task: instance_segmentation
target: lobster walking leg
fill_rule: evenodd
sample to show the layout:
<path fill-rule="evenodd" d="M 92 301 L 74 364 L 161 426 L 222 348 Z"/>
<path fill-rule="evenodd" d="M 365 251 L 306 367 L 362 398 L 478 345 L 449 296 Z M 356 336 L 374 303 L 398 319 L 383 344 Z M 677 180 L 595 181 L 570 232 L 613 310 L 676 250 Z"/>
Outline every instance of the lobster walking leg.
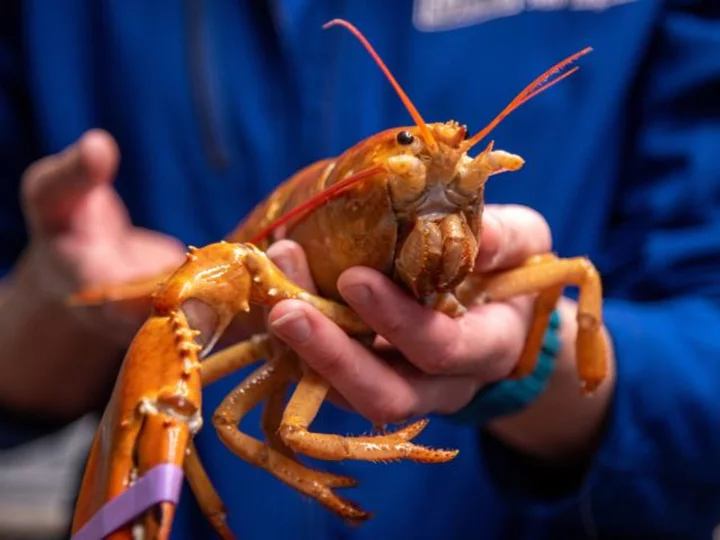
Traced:
<path fill-rule="evenodd" d="M 237 371 L 271 355 L 270 335 L 266 334 L 258 335 L 208 356 L 201 364 L 201 380 L 203 388 Z"/>
<path fill-rule="evenodd" d="M 295 367 L 292 361 L 294 353 L 287 351 L 272 361 L 258 368 L 242 383 L 227 396 L 213 416 L 213 423 L 218 433 L 219 437 L 228 448 L 245 461 L 266 470 L 275 477 L 299 491 L 315 499 L 329 509 L 349 520 L 364 520 L 371 516 L 358 508 L 355 504 L 340 497 L 333 492 L 331 488 L 354 487 L 356 483 L 355 479 L 312 470 L 287 457 L 258 440 L 240 431 L 238 426 L 244 416 L 265 398 L 282 388 L 292 376 Z"/>
<path fill-rule="evenodd" d="M 234 536 L 227 525 L 225 508 L 202 464 L 192 441 L 188 446 L 187 453 L 184 464 L 185 475 L 201 510 L 219 536 L 224 539 L 232 539 Z M 210 356 L 201 364 L 200 369 L 201 382 L 204 387 L 220 379 L 261 359 L 270 353 L 269 336 L 265 334 L 254 337 Z"/>
<path fill-rule="evenodd" d="M 272 355 L 270 337 L 267 333 L 254 337 L 209 356 L 202 364 L 201 377 L 204 386 L 212 383 L 263 358 L 268 358 Z M 287 380 L 274 391 L 267 396 L 262 417 L 263 430 L 270 447 L 294 460 L 294 454 L 282 440 L 277 432 L 285 403 L 284 398 L 291 381 Z"/>
<path fill-rule="evenodd" d="M 472 283 L 464 284 L 463 300 L 473 295 L 480 297 L 487 301 L 500 301 L 522 295 L 538 293 L 531 331 L 527 339 L 519 369 L 526 371 L 531 368 L 541 345 L 541 333 L 547 327 L 549 316 L 562 289 L 573 285 L 579 287 L 578 312 L 577 316 L 578 326 L 576 345 L 576 358 L 579 376 L 584 394 L 591 394 L 605 379 L 608 369 L 608 346 L 602 331 L 602 286 L 599 274 L 592 263 L 585 257 L 562 259 L 549 254 L 538 258 L 531 258 L 523 265 L 517 268 L 482 277 Z"/>
<path fill-rule="evenodd" d="M 532 320 L 522 352 L 518 361 L 510 376 L 514 378 L 523 378 L 529 375 L 535 368 L 546 330 L 549 324 L 550 317 L 555 308 L 563 290 L 563 285 L 558 285 L 539 292 L 534 302 Z M 527 266 L 537 265 L 558 259 L 554 253 L 547 253 L 534 256 L 525 261 Z"/>
<path fill-rule="evenodd" d="M 223 503 L 213 486 L 211 481 L 208 476 L 197 453 L 194 443 L 190 442 L 187 451 L 183 468 L 185 476 L 197 500 L 198 504 L 204 515 L 220 537 L 224 540 L 229 540 L 235 537 L 227 525 L 226 516 L 226 511 Z"/>
<path fill-rule="evenodd" d="M 287 444 L 297 452 L 319 459 L 338 461 L 346 459 L 352 459 L 372 461 L 389 461 L 403 458 L 425 463 L 439 463 L 452 460 L 457 454 L 458 450 L 437 450 L 414 444 L 410 441 L 422 432 L 429 421 L 422 420 L 407 426 L 394 433 L 372 436 L 347 437 L 331 434 L 312 433 L 307 430 L 316 416 L 330 388 L 328 382 L 314 372 L 310 371 L 302 377 L 287 407 L 280 426 L 280 433 Z"/>
<path fill-rule="evenodd" d="M 266 438 L 266 441 L 270 448 L 284 455 L 288 458 L 297 461 L 295 453 L 283 440 L 279 432 L 281 422 L 284 410 L 286 404 L 285 399 L 286 394 L 290 386 L 290 381 L 288 380 L 278 386 L 278 388 L 269 394 L 264 407 L 262 417 L 262 428 Z"/>

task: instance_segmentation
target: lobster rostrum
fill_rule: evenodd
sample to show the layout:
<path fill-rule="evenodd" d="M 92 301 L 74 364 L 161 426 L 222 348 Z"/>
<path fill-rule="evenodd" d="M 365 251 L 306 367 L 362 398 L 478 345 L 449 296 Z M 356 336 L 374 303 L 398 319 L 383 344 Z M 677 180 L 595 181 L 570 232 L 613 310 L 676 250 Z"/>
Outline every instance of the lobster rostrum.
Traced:
<path fill-rule="evenodd" d="M 302 370 L 296 355 L 267 332 L 209 354 L 233 319 L 257 307 L 270 307 L 287 298 L 308 301 L 352 336 L 371 341 L 375 334 L 343 301 L 335 285 L 341 272 L 355 265 L 369 266 L 391 277 L 419 301 L 453 317 L 461 316 L 469 303 L 498 301 L 521 295 L 536 295 L 533 322 L 513 376 L 522 377 L 532 371 L 549 317 L 565 286 L 579 286 L 577 357 L 579 377 L 584 392 L 591 393 L 607 376 L 606 349 L 601 332 L 602 290 L 600 276 L 586 258 L 561 259 L 550 253 L 532 258 L 517 268 L 482 276 L 472 273 L 480 239 L 484 183 L 494 174 L 521 169 L 524 159 L 489 145 L 474 158 L 467 154 L 510 112 L 575 71 L 577 67 L 559 74 L 572 62 L 591 50 L 586 48 L 556 65 L 523 90 L 489 125 L 471 137 L 459 122 L 426 123 L 370 44 L 353 25 L 337 18 L 324 26 L 342 25 L 356 36 L 388 78 L 416 124 L 390 129 L 365 139 L 336 158 L 317 162 L 299 171 L 270 194 L 224 241 L 188 250 L 186 262 L 167 276 L 79 293 L 73 302 L 83 304 L 116 301 L 143 295 L 151 299 L 152 310 L 127 351 L 110 400 L 93 441 L 75 511 L 72 533 L 80 531 L 103 507 L 127 491 L 155 467 L 169 463 L 181 468 L 208 520 L 223 538 L 232 538 L 222 504 L 195 450 L 192 439 L 202 425 L 202 388 L 261 359 L 267 359 L 226 397 L 212 417 L 212 424 L 223 443 L 241 459 L 266 471 L 349 521 L 362 522 L 371 514 L 336 494 L 335 489 L 357 485 L 354 479 L 310 469 L 299 462 L 298 454 L 325 460 L 353 459 L 375 461 L 406 459 L 427 463 L 452 461 L 458 451 L 427 448 L 412 442 L 428 423 L 423 419 L 398 430 L 370 436 L 348 437 L 310 432 L 310 426 L 330 389 L 327 382 L 311 370 Z M 106 532 L 110 538 L 168 538 L 176 502 L 163 500 Z M 318 292 L 314 295 L 290 281 L 263 252 L 272 243 L 285 237 L 302 245 Z M 215 323 L 209 336 L 194 327 L 184 307 L 190 299 L 212 309 Z M 265 442 L 253 438 L 238 429 L 244 415 L 262 402 Z M 298 383 L 287 404 L 283 399 L 291 383 Z"/>

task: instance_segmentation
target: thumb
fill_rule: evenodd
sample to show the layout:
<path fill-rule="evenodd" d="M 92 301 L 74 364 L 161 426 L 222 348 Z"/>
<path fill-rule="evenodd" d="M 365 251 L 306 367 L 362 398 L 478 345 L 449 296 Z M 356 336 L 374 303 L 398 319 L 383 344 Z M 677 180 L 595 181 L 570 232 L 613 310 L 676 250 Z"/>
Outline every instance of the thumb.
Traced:
<path fill-rule="evenodd" d="M 550 252 L 552 248 L 552 236 L 549 224 L 540 213 L 526 206 L 508 204 L 506 205 L 488 205 L 485 209 L 483 215 L 483 230 L 480 244 L 481 248 L 477 258 L 475 268 L 475 272 L 489 272 L 511 268 L 521 265 L 530 257 L 538 254 Z"/>
<path fill-rule="evenodd" d="M 119 152 L 116 142 L 107 132 L 100 130 L 92 130 L 87 132 L 75 143 L 63 151 L 39 160 L 29 167 L 23 176 L 21 184 L 21 200 L 29 226 L 33 234 L 45 236 L 61 233 L 69 228 L 73 213 L 95 187 L 110 184 L 115 176 L 119 161 Z"/>

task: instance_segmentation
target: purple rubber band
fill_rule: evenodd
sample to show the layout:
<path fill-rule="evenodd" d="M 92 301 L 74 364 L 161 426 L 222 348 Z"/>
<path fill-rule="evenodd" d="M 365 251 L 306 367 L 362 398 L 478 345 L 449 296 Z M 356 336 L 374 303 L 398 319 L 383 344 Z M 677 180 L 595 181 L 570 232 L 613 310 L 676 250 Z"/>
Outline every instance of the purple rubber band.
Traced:
<path fill-rule="evenodd" d="M 175 504 L 179 501 L 183 478 L 183 470 L 175 464 L 168 463 L 159 465 L 151 469 L 127 490 L 107 503 L 73 536 L 71 540 L 96 540 L 104 538 L 154 505 L 163 502 L 171 502 Z"/>

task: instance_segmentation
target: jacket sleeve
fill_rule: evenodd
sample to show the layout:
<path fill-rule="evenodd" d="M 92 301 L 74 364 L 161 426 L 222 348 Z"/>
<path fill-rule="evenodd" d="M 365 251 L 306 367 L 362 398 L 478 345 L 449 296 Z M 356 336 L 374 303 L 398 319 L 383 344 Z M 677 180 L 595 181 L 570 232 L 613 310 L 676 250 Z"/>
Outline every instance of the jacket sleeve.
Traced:
<path fill-rule="evenodd" d="M 22 50 L 20 1 L 7 2 L 0 20 L 0 279 L 4 278 L 12 268 L 27 243 L 27 233 L 21 209 L 19 187 L 22 174 L 25 168 L 38 157 L 38 138 L 35 134 Z M 0 450 L 15 446 L 52 432 L 64 426 L 39 419 L 22 417 L 4 409 L 0 398 Z"/>
<path fill-rule="evenodd" d="M 0 278 L 4 277 L 12 267 L 27 243 L 27 233 L 20 205 L 20 179 L 25 168 L 38 157 L 38 136 L 35 132 L 22 48 L 22 32 L 20 12 L 20 2 L 12 1 L 3 9 L 3 17 L 0 17 Z"/>
<path fill-rule="evenodd" d="M 497 451 L 498 442 L 490 443 L 488 468 L 497 473 L 496 484 L 508 489 L 523 517 L 538 523 L 574 524 L 588 533 L 642 537 L 663 533 L 664 537 L 705 538 L 720 521 L 720 269 L 720 49 L 720 17 L 715 2 L 695 3 L 696 7 L 666 11 L 651 45 L 638 101 L 641 116 L 629 168 L 610 238 L 633 258 L 607 253 L 617 269 L 606 275 L 605 322 L 613 338 L 617 364 L 617 385 L 603 438 L 588 471 L 560 496 L 544 497 L 528 491 L 527 478 L 533 476 L 532 468 L 508 463 L 508 450 Z M 568 471 L 543 471 L 544 483 L 559 486 Z M 630 251 L 627 242 L 637 242 Z"/>

